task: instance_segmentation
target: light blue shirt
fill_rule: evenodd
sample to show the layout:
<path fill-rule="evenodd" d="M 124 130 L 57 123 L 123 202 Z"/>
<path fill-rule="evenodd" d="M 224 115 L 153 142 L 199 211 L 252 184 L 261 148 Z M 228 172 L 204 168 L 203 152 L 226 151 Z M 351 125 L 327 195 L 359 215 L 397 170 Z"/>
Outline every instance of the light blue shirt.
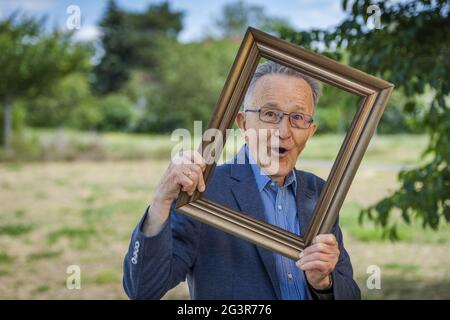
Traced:
<path fill-rule="evenodd" d="M 300 235 L 300 225 L 297 213 L 296 196 L 297 182 L 294 170 L 286 177 L 284 185 L 281 187 L 267 175 L 263 173 L 250 154 L 246 145 L 246 152 L 255 177 L 257 186 L 261 197 L 267 221 L 271 224 L 298 235 Z M 294 261 L 279 254 L 273 253 L 274 254 L 282 299 L 289 300 L 303 300 L 307 298 L 306 289 L 306 281 L 304 272 L 297 268 Z"/>

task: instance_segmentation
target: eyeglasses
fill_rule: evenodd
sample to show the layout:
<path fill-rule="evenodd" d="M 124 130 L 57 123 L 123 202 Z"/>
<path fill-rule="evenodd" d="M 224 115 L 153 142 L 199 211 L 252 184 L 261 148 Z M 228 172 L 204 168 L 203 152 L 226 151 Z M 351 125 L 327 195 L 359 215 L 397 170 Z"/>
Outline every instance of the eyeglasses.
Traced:
<path fill-rule="evenodd" d="M 286 113 L 280 110 L 272 108 L 266 107 L 262 107 L 258 109 L 248 109 L 244 112 L 258 112 L 260 120 L 266 123 L 276 124 L 280 123 L 285 115 L 289 117 L 289 120 L 292 127 L 302 129 L 308 129 L 313 121 L 312 116 L 308 115 L 298 112 Z"/>

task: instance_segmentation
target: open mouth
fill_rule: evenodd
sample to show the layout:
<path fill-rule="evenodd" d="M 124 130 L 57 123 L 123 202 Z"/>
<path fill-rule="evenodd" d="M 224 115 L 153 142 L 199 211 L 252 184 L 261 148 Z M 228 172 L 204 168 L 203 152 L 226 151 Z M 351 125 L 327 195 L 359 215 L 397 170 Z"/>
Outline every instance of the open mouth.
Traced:
<path fill-rule="evenodd" d="M 283 157 L 287 155 L 289 150 L 283 147 L 279 147 L 277 148 L 272 148 L 271 151 L 272 149 L 272 154 L 273 154 L 278 157 Z"/>
<path fill-rule="evenodd" d="M 278 153 L 281 155 L 283 155 L 287 153 L 289 151 L 285 148 L 282 147 L 278 148 Z"/>

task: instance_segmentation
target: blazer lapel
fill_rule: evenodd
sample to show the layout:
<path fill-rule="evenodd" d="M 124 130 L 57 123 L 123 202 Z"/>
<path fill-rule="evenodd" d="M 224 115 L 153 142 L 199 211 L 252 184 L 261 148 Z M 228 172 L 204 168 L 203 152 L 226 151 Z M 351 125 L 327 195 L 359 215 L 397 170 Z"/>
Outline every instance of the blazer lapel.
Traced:
<path fill-rule="evenodd" d="M 265 215 L 263 206 L 251 167 L 248 163 L 247 157 L 245 157 L 245 164 L 236 164 L 231 167 L 231 176 L 238 181 L 232 185 L 232 192 L 238 204 L 241 211 L 261 221 L 267 222 Z M 258 252 L 268 273 L 278 299 L 281 299 L 281 292 L 276 270 L 275 258 L 273 252 L 259 246 L 256 246 Z M 242 148 L 238 154 L 245 150 Z"/>
<path fill-rule="evenodd" d="M 294 169 L 297 177 L 296 203 L 297 205 L 297 213 L 300 224 L 300 236 L 304 237 L 306 233 L 312 218 L 313 211 L 309 209 L 310 202 L 312 201 L 313 193 L 308 186 L 300 171 Z"/>

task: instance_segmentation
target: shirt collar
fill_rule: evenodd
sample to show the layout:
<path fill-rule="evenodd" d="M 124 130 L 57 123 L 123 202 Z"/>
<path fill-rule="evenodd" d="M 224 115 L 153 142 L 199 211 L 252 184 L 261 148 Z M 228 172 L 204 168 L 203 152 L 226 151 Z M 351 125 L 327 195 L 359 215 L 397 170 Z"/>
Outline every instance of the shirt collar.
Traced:
<path fill-rule="evenodd" d="M 274 183 L 272 186 L 278 187 L 278 184 L 274 181 L 272 181 L 268 175 L 263 172 L 259 166 L 250 153 L 248 149 L 247 145 L 245 145 L 245 151 L 247 156 L 254 175 L 259 192 L 260 192 L 270 183 Z M 294 193 L 295 194 L 297 186 L 297 181 L 295 173 L 293 169 L 286 178 L 283 187 L 288 187 L 286 186 L 292 185 Z"/>

